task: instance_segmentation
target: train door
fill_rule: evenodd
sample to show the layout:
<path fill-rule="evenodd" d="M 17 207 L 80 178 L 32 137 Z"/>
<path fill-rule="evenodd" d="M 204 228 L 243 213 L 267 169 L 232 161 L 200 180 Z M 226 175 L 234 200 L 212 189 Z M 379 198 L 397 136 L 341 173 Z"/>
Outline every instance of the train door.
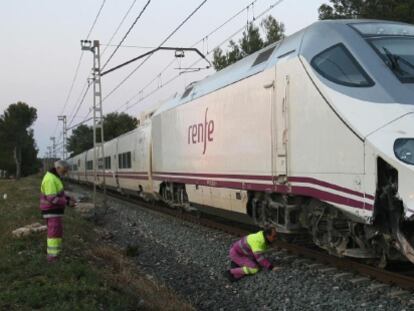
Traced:
<path fill-rule="evenodd" d="M 270 101 L 271 101 L 272 145 L 272 167 L 273 183 L 276 184 L 286 183 L 288 176 L 288 122 L 289 86 L 289 76 L 277 68 L 274 74 L 275 78 L 271 84 L 264 86 L 271 90 Z"/>

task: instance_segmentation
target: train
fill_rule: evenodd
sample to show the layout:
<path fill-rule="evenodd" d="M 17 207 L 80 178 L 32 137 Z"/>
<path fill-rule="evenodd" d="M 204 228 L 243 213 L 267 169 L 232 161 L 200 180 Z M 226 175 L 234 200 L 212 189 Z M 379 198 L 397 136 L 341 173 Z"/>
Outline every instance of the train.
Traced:
<path fill-rule="evenodd" d="M 306 28 L 273 44 L 202 80 L 190 84 L 181 92 L 147 115 L 136 129 L 104 144 L 104 157 L 100 153 L 95 164 L 93 149 L 68 159 L 72 168 L 69 177 L 75 181 L 102 184 L 104 174 L 106 186 L 120 192 L 137 195 L 146 200 L 160 200 L 175 208 L 203 208 L 226 211 L 233 215 L 247 217 L 262 227 L 272 226 L 285 236 L 309 236 L 314 244 L 334 255 L 373 260 L 381 267 L 394 260 L 414 261 L 414 25 L 396 22 L 376 20 L 330 20 L 315 22 Z M 98 178 L 94 179 L 93 169 L 96 165 L 99 169 Z"/>

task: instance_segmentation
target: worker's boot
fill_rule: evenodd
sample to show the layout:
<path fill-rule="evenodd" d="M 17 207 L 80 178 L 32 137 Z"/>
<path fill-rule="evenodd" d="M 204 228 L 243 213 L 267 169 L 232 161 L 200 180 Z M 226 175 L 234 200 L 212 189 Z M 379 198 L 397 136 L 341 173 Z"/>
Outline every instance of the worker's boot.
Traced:
<path fill-rule="evenodd" d="M 226 278 L 231 282 L 233 283 L 234 282 L 238 281 L 238 279 L 234 277 L 230 271 L 231 270 L 225 270 L 223 274 L 225 278 Z"/>
<path fill-rule="evenodd" d="M 231 261 L 230 265 L 231 269 L 237 268 L 241 267 L 233 261 Z"/>

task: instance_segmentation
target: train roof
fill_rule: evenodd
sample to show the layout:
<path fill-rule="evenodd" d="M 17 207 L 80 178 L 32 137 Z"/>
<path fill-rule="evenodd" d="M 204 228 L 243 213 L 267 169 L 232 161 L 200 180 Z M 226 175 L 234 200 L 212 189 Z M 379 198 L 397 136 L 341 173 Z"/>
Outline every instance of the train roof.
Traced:
<path fill-rule="evenodd" d="M 300 52 L 301 45 L 304 34 L 312 31 L 321 33 L 321 28 L 327 27 L 331 28 L 336 26 L 343 29 L 344 25 L 367 23 L 382 23 L 405 24 L 397 22 L 379 20 L 357 19 L 346 19 L 342 20 L 330 20 L 318 21 L 303 29 L 283 39 L 256 52 L 200 81 L 191 84 L 187 86 L 183 93 L 179 94 L 164 104 L 153 114 L 156 115 L 176 107 L 220 89 L 244 79 L 263 71 L 273 66 L 281 59 L 288 56 L 297 56 Z"/>

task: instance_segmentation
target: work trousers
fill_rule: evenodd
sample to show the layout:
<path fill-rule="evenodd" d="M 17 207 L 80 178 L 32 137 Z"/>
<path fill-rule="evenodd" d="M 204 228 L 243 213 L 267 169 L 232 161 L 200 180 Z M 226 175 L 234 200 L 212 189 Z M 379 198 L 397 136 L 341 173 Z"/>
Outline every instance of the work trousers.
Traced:
<path fill-rule="evenodd" d="M 62 248 L 63 226 L 63 219 L 62 216 L 46 218 L 47 230 L 47 259 L 49 262 L 56 261 L 58 258 Z"/>
<path fill-rule="evenodd" d="M 251 275 L 256 273 L 259 271 L 259 267 L 256 261 L 248 256 L 245 255 L 238 251 L 238 247 L 237 246 L 233 246 L 230 250 L 230 252 L 229 256 L 232 262 L 233 262 L 239 266 L 239 267 L 234 268 L 230 269 L 230 273 L 237 279 L 239 279 L 247 275 Z"/>

